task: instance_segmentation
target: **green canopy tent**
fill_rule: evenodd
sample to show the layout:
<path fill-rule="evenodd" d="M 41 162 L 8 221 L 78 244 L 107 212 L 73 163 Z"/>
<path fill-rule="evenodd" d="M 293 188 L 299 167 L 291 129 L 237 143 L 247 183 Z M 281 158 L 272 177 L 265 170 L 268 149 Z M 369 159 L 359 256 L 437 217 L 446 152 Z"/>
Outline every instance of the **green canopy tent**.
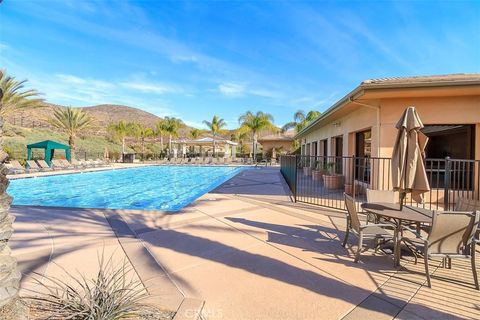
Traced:
<path fill-rule="evenodd" d="M 45 156 L 44 158 L 48 165 L 51 165 L 51 160 L 53 159 L 55 150 L 65 150 L 65 156 L 68 161 L 70 161 L 70 146 L 63 144 L 50 140 L 47 140 L 39 142 L 30 144 L 27 145 L 27 160 L 31 160 L 32 156 L 32 149 L 45 149 Z"/>

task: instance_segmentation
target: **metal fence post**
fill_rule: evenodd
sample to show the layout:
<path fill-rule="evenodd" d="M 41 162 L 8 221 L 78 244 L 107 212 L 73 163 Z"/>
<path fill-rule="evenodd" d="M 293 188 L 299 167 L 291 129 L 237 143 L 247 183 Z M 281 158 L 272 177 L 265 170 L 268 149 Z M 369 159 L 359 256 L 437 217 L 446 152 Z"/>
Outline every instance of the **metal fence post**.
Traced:
<path fill-rule="evenodd" d="M 293 188 L 294 202 L 297 202 L 297 177 L 298 159 L 298 155 L 295 155 L 294 168 L 294 179 Z"/>
<path fill-rule="evenodd" d="M 449 194 L 451 178 L 451 164 L 450 157 L 446 157 L 445 160 L 445 166 L 444 185 L 444 210 L 448 210 L 449 208 Z"/>

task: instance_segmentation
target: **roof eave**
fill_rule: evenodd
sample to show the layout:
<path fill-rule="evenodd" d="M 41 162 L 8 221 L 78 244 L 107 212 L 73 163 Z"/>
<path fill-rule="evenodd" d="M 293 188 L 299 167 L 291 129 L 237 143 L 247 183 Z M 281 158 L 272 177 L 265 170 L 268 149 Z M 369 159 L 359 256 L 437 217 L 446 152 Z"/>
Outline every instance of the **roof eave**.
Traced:
<path fill-rule="evenodd" d="M 363 82 L 353 90 L 329 108 L 318 118 L 309 124 L 294 136 L 294 139 L 298 139 L 309 132 L 314 126 L 331 114 L 339 109 L 352 100 L 351 98 L 357 98 L 363 95 L 366 90 L 375 89 L 395 89 L 418 88 L 431 87 L 454 86 L 469 86 L 480 85 L 480 80 L 452 80 L 450 81 L 443 81 L 419 83 L 393 83 L 395 84 L 387 83 L 365 83 Z"/>

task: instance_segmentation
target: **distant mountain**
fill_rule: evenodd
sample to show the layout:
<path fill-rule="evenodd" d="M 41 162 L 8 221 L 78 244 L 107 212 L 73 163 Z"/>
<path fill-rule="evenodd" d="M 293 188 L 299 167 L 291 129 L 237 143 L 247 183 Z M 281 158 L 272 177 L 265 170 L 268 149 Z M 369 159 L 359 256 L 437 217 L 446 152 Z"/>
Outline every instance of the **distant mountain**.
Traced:
<path fill-rule="evenodd" d="M 123 120 L 127 122 L 135 122 L 140 123 L 148 127 L 155 128 L 155 124 L 162 118 L 148 112 L 132 107 L 120 105 L 116 105 L 104 104 L 105 105 L 100 105 L 85 107 L 81 107 L 95 119 L 95 127 L 97 127 L 97 132 L 103 132 L 108 125 Z M 27 128 L 44 127 L 49 127 L 47 120 L 52 117 L 55 108 L 64 108 L 64 106 L 49 104 L 45 104 L 45 107 L 19 111 L 7 118 L 8 123 Z"/>

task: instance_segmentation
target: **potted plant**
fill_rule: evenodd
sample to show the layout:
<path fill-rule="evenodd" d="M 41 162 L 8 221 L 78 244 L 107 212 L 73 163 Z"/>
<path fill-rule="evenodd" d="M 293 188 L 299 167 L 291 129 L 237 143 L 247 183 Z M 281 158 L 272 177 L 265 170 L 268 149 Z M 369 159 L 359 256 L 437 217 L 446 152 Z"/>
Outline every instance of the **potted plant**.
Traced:
<path fill-rule="evenodd" d="M 322 176 L 325 172 L 321 161 L 317 160 L 315 163 L 314 169 L 312 169 L 312 180 L 319 181 L 323 180 L 322 179 Z"/>
<path fill-rule="evenodd" d="M 344 187 L 345 189 L 345 193 L 351 196 L 353 195 L 353 184 L 351 183 L 345 183 Z"/>
<path fill-rule="evenodd" d="M 338 189 L 342 188 L 343 184 L 343 175 L 339 174 L 338 174 L 334 172 L 335 162 L 327 162 L 324 167 L 326 170 L 325 174 L 323 175 L 323 179 L 324 185 L 326 189 Z"/>
<path fill-rule="evenodd" d="M 306 176 L 310 176 L 312 172 L 312 167 L 310 165 L 310 159 L 308 158 L 306 158 L 303 163 L 303 174 Z"/>

